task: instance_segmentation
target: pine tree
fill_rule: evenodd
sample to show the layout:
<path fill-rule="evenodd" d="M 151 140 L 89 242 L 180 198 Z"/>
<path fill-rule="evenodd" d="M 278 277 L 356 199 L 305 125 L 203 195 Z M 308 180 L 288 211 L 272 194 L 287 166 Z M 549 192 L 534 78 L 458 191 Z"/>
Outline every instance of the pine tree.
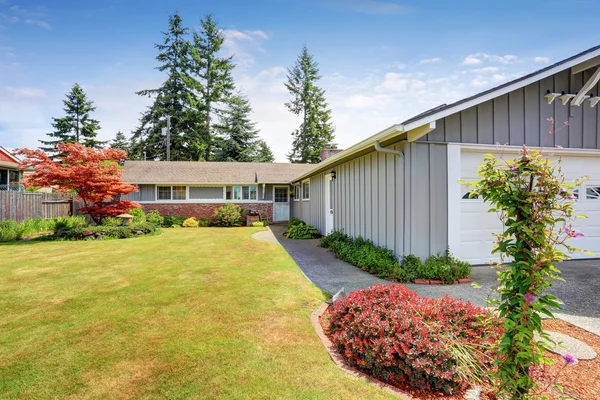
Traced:
<path fill-rule="evenodd" d="M 213 157 L 213 145 L 216 137 L 215 128 L 212 123 L 214 118 L 222 114 L 224 108 L 235 87 L 231 73 L 234 67 L 231 57 L 222 57 L 218 54 L 222 47 L 224 40 L 223 33 L 209 13 L 201 22 L 200 32 L 194 33 L 189 53 L 189 60 L 190 72 L 186 80 L 187 84 L 193 89 L 196 100 L 194 106 L 196 113 L 194 117 L 201 115 L 202 119 L 200 139 L 205 146 L 203 159 L 208 160 Z"/>
<path fill-rule="evenodd" d="M 257 143 L 257 150 L 253 162 L 267 162 L 271 163 L 275 161 L 275 158 L 273 153 L 268 145 L 265 141 L 261 139 Z"/>
<path fill-rule="evenodd" d="M 291 112 L 303 118 L 300 127 L 291 134 L 294 138 L 291 152 L 286 156 L 291 163 L 320 163 L 320 154 L 324 147 L 334 139 L 334 128 L 331 121 L 331 112 L 328 107 L 325 97 L 325 91 L 316 85 L 317 81 L 321 78 L 319 74 L 318 64 L 304 45 L 293 69 L 288 69 L 286 87 L 292 95 L 292 100 L 284 104 Z"/>
<path fill-rule="evenodd" d="M 110 142 L 110 148 L 123 150 L 127 152 L 128 150 L 129 152 L 129 142 L 123 132 L 119 131 L 115 134 L 115 138 Z"/>
<path fill-rule="evenodd" d="M 139 126 L 133 131 L 131 151 L 133 158 L 141 159 L 144 152 L 149 159 L 159 158 L 166 159 L 166 137 L 162 133 L 162 128 L 166 126 L 166 116 L 170 116 L 171 130 L 171 160 L 197 160 L 202 159 L 204 147 L 199 141 L 199 133 L 198 120 L 191 111 L 195 96 L 185 82 L 188 72 L 188 59 L 190 47 L 185 37 L 188 29 L 183 26 L 181 17 L 176 13 L 169 17 L 169 29 L 163 33 L 163 42 L 154 46 L 159 52 L 156 58 L 160 65 L 156 69 L 167 74 L 166 80 L 159 88 L 139 91 L 138 95 L 154 98 L 154 102 L 142 115 Z"/>
<path fill-rule="evenodd" d="M 255 123 L 250 118 L 252 109 L 248 99 L 240 93 L 230 99 L 229 104 L 229 108 L 223 112 L 220 122 L 216 129 L 220 135 L 215 156 L 215 161 L 229 161 L 250 162 L 254 161 L 257 151 L 258 130 Z"/>
<path fill-rule="evenodd" d="M 61 118 L 53 118 L 52 126 L 55 130 L 47 134 L 52 140 L 45 141 L 41 140 L 39 141 L 47 147 L 40 147 L 41 150 L 51 153 L 53 153 L 57 145 L 62 142 L 73 143 L 80 143 L 87 147 L 92 147 L 96 148 L 100 147 L 106 143 L 96 139 L 100 126 L 99 121 L 90 117 L 90 113 L 96 110 L 93 101 L 88 100 L 86 94 L 78 83 L 75 83 L 71 90 L 63 101 L 66 116 Z"/>

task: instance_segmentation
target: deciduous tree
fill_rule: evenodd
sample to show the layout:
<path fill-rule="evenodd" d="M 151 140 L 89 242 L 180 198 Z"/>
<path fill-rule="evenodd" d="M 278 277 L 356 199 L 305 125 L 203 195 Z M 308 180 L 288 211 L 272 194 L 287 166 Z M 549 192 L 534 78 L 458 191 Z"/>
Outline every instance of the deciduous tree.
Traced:
<path fill-rule="evenodd" d="M 292 95 L 292 100 L 285 104 L 289 111 L 302 117 L 302 124 L 291 134 L 294 138 L 291 151 L 287 156 L 291 163 L 320 163 L 320 154 L 324 147 L 334 139 L 334 128 L 331 121 L 331 112 L 328 107 L 325 97 L 325 91 L 316 84 L 320 78 L 318 64 L 304 45 L 293 69 L 288 69 L 286 87 Z"/>
<path fill-rule="evenodd" d="M 135 186 L 124 183 L 121 178 L 121 163 L 126 159 L 127 155 L 122 149 L 99 149 L 87 147 L 77 143 L 59 143 L 57 147 L 58 154 L 56 162 L 42 150 L 19 149 L 17 154 L 23 155 L 22 168 L 33 168 L 34 172 L 23 179 L 26 186 L 55 187 L 57 191 L 62 192 L 75 193 L 78 199 L 84 203 L 84 207 L 79 210 L 82 214 L 88 214 L 96 223 L 100 223 L 104 217 L 117 215 L 123 213 L 132 208 L 140 208 L 139 204 L 131 201 L 118 199 L 120 195 L 124 195 L 138 191 Z"/>

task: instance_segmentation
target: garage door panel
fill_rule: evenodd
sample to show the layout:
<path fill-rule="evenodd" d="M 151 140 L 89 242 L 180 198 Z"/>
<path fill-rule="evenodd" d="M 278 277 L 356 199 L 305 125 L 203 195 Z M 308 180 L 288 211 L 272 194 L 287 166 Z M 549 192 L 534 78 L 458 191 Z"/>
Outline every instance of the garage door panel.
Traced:
<path fill-rule="evenodd" d="M 497 213 L 488 213 L 489 205 L 478 199 L 462 199 L 460 207 L 460 239 L 458 249 L 450 249 L 459 257 L 474 264 L 482 264 L 492 260 L 499 260 L 498 256 L 490 254 L 496 242 L 492 233 L 499 233 L 504 229 Z M 569 245 L 596 253 L 600 258 L 600 200 L 587 195 L 585 186 L 579 189 L 582 197 L 574 205 L 575 214 L 585 214 L 587 219 L 576 219 L 573 223 L 574 228 L 584 233 L 584 237 L 570 240 Z M 600 156 L 594 157 L 565 156 L 562 160 L 561 168 L 568 181 L 587 175 L 592 177 L 585 185 L 592 187 L 600 186 Z M 484 152 L 478 153 L 464 150 L 461 154 L 461 178 L 469 182 L 475 179 L 477 169 L 484 157 Z M 571 258 L 591 258 L 589 254 L 571 254 Z M 463 186 L 461 197 L 465 194 L 467 189 Z"/>

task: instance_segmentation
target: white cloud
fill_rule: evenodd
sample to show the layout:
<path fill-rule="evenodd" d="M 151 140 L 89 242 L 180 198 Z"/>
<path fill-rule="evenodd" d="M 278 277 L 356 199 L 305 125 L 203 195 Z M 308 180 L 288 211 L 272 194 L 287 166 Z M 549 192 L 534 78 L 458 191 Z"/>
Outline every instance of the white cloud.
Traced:
<path fill-rule="evenodd" d="M 419 64 L 428 64 L 439 63 L 443 60 L 441 58 L 437 58 L 437 57 L 435 58 L 423 59 L 419 61 Z"/>
<path fill-rule="evenodd" d="M 495 73 L 495 72 L 499 71 L 499 68 L 498 67 L 494 67 L 491 66 L 487 67 L 475 69 L 468 71 L 463 71 L 466 73 L 471 72 L 479 74 Z"/>
<path fill-rule="evenodd" d="M 550 62 L 550 58 L 548 57 L 536 57 L 535 56 L 534 61 L 538 63 L 542 63 L 546 64 Z"/>
<path fill-rule="evenodd" d="M 243 67 L 247 67 L 254 63 L 253 52 L 260 52 L 264 54 L 265 50 L 261 44 L 270 37 L 266 32 L 259 30 L 245 30 L 243 31 L 231 29 L 227 29 L 223 31 L 224 38 L 223 47 L 223 53 L 228 56 L 234 56 L 234 62 Z"/>
<path fill-rule="evenodd" d="M 480 87 L 487 86 L 489 85 L 489 81 L 485 78 L 481 76 L 477 76 L 471 80 L 471 86 L 476 87 Z"/>
<path fill-rule="evenodd" d="M 44 89 L 40 88 L 24 87 L 20 88 L 8 87 L 3 88 L 8 92 L 14 95 L 18 98 L 43 98 L 47 97 L 46 91 Z"/>
<path fill-rule="evenodd" d="M 44 21 L 31 19 L 25 19 L 24 22 L 28 24 L 35 25 L 42 28 L 47 30 L 51 30 L 51 28 L 50 24 Z"/>
<path fill-rule="evenodd" d="M 461 65 L 478 65 L 484 62 L 494 62 L 504 64 L 508 64 L 512 63 L 516 61 L 518 57 L 514 55 L 506 55 L 504 56 L 492 55 L 485 53 L 479 53 L 471 54 L 465 57 Z"/>

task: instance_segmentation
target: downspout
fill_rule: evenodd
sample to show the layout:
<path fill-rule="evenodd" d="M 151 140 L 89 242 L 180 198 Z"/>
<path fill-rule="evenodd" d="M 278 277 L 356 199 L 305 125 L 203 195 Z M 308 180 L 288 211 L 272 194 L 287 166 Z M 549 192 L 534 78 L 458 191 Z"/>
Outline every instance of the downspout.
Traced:
<path fill-rule="evenodd" d="M 401 227 L 403 235 L 402 245 L 403 249 L 402 253 L 406 255 L 406 230 L 405 228 L 407 223 L 406 218 L 406 201 L 405 178 L 406 173 L 405 166 L 405 160 L 404 153 L 399 150 L 395 150 L 384 148 L 380 145 L 379 141 L 374 141 L 374 147 L 377 152 L 393 154 L 398 156 L 402 161 L 402 193 L 403 199 L 402 210 L 403 226 Z M 397 254 L 396 257 L 400 260 L 400 255 Z M 399 142 L 402 143 L 406 143 L 406 140 Z M 395 220 L 393 223 L 395 224 Z"/>

